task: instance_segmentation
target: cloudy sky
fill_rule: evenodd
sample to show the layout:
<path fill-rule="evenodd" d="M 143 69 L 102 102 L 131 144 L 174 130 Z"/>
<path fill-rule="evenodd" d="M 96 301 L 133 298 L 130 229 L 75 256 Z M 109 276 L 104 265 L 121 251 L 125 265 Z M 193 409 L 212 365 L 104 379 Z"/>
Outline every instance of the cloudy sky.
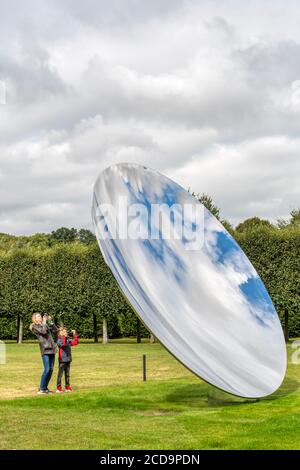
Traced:
<path fill-rule="evenodd" d="M 91 227 L 90 211 L 92 188 L 98 172 L 112 163 L 128 161 L 145 164 L 164 173 L 185 187 L 211 195 L 226 218 L 235 224 L 244 219 L 256 215 L 273 220 L 288 216 L 291 209 L 300 206 L 300 8 L 298 0 L 241 2 L 237 0 L 215 1 L 167 0 L 0 0 L 0 147 L 0 232 L 27 234 L 52 230 L 60 226 Z"/>

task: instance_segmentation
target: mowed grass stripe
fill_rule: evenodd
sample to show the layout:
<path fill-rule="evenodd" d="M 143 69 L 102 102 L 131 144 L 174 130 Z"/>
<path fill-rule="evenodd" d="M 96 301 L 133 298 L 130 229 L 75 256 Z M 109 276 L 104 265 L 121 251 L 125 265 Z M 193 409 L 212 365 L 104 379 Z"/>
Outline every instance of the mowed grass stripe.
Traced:
<path fill-rule="evenodd" d="M 151 345 L 147 343 L 137 344 L 120 341 L 106 345 L 83 343 L 74 350 L 74 363 L 72 367 L 72 380 L 75 392 L 71 395 L 36 396 L 36 386 L 41 370 L 38 346 L 30 343 L 21 345 L 9 344 L 7 348 L 7 364 L 0 367 L 0 425 L 0 449 L 6 449 L 239 449 L 300 449 L 300 395 L 299 388 L 300 366 L 289 363 L 287 376 L 281 388 L 272 396 L 262 400 L 246 400 L 230 396 L 201 381 L 188 371 L 158 344 Z M 141 356 L 144 352 L 148 356 L 148 382 L 142 383 Z M 8 393 L 16 388 L 15 396 Z"/>

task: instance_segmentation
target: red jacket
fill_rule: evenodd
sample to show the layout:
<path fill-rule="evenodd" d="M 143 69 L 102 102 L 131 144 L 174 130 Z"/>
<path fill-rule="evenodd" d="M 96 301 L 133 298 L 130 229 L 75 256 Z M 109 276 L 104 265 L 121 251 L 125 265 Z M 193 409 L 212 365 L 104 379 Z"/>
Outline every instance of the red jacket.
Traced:
<path fill-rule="evenodd" d="M 63 336 L 58 338 L 57 344 L 59 348 L 59 362 L 71 362 L 72 360 L 71 346 L 77 346 L 78 344 L 78 336 L 74 335 L 72 340 L 67 337 Z"/>

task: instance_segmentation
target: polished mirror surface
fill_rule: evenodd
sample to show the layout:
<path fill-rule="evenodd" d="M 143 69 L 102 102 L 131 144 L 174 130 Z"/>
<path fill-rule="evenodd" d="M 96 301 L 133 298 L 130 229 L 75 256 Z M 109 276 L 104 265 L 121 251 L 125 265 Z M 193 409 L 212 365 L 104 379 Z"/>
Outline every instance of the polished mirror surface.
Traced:
<path fill-rule="evenodd" d="M 191 194 L 173 181 L 154 170 L 135 164 L 124 163 L 111 166 L 100 174 L 94 186 L 92 214 L 97 239 L 102 253 L 122 291 L 136 312 L 149 329 L 174 356 L 194 373 L 214 386 L 238 396 L 253 398 L 267 396 L 279 387 L 284 377 L 286 368 L 286 348 L 280 322 L 267 290 L 251 263 L 234 239 L 217 219 Z"/>

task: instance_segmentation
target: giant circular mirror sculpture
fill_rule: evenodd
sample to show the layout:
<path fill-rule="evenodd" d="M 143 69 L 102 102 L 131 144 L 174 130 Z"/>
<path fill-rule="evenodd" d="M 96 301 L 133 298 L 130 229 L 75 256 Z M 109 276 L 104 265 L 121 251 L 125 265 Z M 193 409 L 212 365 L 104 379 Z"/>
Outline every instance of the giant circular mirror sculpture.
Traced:
<path fill-rule="evenodd" d="M 178 360 L 198 376 L 214 386 L 237 396 L 252 398 L 267 396 L 279 387 L 284 377 L 286 368 L 286 350 L 281 324 L 266 288 L 252 265 L 237 243 L 219 221 L 192 195 L 170 179 L 153 170 L 140 165 L 123 163 L 111 166 L 100 174 L 94 186 L 92 214 L 97 238 L 102 253 L 123 293 L 147 327 Z"/>

